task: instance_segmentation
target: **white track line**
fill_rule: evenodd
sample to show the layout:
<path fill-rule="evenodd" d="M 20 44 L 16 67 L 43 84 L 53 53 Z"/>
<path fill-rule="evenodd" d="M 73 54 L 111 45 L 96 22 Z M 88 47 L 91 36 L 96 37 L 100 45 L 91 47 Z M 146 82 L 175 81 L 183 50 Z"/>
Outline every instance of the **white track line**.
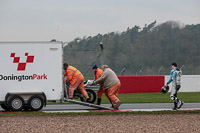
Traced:
<path fill-rule="evenodd" d="M 136 111 L 164 111 L 173 110 L 171 109 L 166 109 L 162 108 L 164 109 L 130 109 L 130 110 L 135 112 Z M 129 110 L 129 109 L 128 108 L 128 110 Z"/>
<path fill-rule="evenodd" d="M 82 113 L 87 112 L 91 112 L 87 110 L 71 110 L 69 111 L 43 111 L 41 112 L 48 113 L 80 113 L 78 112 Z"/>
<path fill-rule="evenodd" d="M 169 111 L 173 109 L 168 109 L 164 108 L 162 109 L 129 109 L 115 110 L 74 110 L 66 111 L 68 110 L 64 111 L 43 111 L 41 112 L 48 113 L 77 113 L 92 112 L 124 112 L 128 111 L 127 112 L 131 111 L 131 112 L 146 111 L 151 111 L 149 112 L 153 111 L 151 112 L 156 111 Z M 179 110 L 183 111 L 189 111 L 200 110 L 200 108 L 184 108 Z"/>

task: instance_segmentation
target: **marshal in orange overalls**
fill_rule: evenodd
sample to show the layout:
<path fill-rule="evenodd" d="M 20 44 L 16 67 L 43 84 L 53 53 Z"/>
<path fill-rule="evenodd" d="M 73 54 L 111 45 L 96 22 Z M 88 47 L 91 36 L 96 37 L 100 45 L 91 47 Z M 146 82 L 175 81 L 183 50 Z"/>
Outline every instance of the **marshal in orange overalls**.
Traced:
<path fill-rule="evenodd" d="M 98 68 L 97 67 L 95 74 L 94 80 L 96 80 L 100 78 L 103 74 L 103 70 L 102 70 Z M 102 83 L 99 83 L 100 87 L 97 93 L 97 97 L 100 98 L 101 98 L 104 92 L 102 85 Z"/>
<path fill-rule="evenodd" d="M 74 67 L 69 65 L 67 69 L 66 68 L 66 73 L 64 73 L 64 76 L 68 76 L 67 77 L 65 81 L 66 83 L 69 82 L 70 82 L 69 90 L 68 95 L 69 93 L 69 98 L 73 98 L 74 91 L 78 86 L 79 88 L 79 89 L 86 99 L 88 99 L 89 98 L 87 93 L 84 87 L 84 77 L 80 71 Z"/>
<path fill-rule="evenodd" d="M 104 92 L 105 94 L 108 99 L 109 99 L 107 92 L 106 94 L 104 90 L 103 91 L 102 83 L 99 83 L 100 87 L 98 91 L 97 92 L 97 97 L 98 97 L 97 101 L 97 105 L 100 105 L 101 103 L 101 98 Z M 103 70 L 102 70 L 95 65 L 94 67 L 93 65 L 94 76 L 94 80 L 96 80 L 100 78 L 103 74 Z"/>

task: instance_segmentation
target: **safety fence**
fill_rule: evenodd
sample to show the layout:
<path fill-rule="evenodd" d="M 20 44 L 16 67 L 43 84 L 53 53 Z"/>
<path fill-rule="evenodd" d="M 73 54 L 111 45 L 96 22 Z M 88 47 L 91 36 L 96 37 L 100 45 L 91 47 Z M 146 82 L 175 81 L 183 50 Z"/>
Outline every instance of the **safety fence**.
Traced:
<path fill-rule="evenodd" d="M 164 84 L 165 76 L 120 76 L 117 78 L 119 78 L 121 83 L 121 87 L 119 91 L 119 93 L 147 93 L 160 92 L 161 88 Z"/>
<path fill-rule="evenodd" d="M 159 92 L 161 91 L 161 87 L 168 81 L 170 77 L 168 75 L 166 76 L 162 75 L 164 76 L 118 76 L 118 79 L 119 77 L 121 83 L 121 87 L 119 91 L 119 95 L 121 93 L 154 93 Z M 200 75 L 182 75 L 181 82 L 181 89 L 178 91 L 181 92 L 200 92 Z M 91 86 L 91 89 L 95 90 L 97 92 L 99 88 L 98 84 L 97 86 Z M 169 87 L 172 88 L 170 83 Z"/>

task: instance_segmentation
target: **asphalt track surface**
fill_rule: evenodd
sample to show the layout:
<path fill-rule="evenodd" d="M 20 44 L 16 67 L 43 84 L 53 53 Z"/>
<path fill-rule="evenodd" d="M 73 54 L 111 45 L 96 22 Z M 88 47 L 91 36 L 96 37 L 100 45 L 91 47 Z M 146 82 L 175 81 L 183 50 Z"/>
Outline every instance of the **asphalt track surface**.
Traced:
<path fill-rule="evenodd" d="M 147 110 L 151 109 L 164 110 L 172 110 L 173 106 L 173 103 L 135 103 L 133 104 L 122 104 L 119 109 L 120 110 L 130 110 L 128 109 L 135 110 Z M 89 107 L 76 104 L 60 104 L 58 105 L 48 105 L 45 107 L 44 107 L 42 111 L 54 111 L 71 110 L 99 110 L 92 107 Z M 194 109 L 200 109 L 200 103 L 185 103 L 182 107 L 181 109 L 189 110 Z M 109 104 L 102 104 L 102 106 L 108 107 L 112 106 Z"/>
<path fill-rule="evenodd" d="M 120 110 L 124 110 L 141 111 L 151 111 L 168 110 L 172 110 L 173 104 L 174 103 L 133 103 L 131 104 L 122 104 L 119 109 Z M 75 104 L 50 104 L 52 105 L 48 105 L 41 110 L 41 111 L 50 112 L 84 112 L 95 110 L 101 110 L 95 108 L 86 106 Z M 181 109 L 182 110 L 200 110 L 200 103 L 184 103 L 184 104 Z M 100 106 L 109 107 L 112 105 L 108 104 L 103 104 Z M 2 112 L 4 111 L 0 106 L 0 112 Z"/>
<path fill-rule="evenodd" d="M 120 110 L 126 110 L 141 111 L 145 111 L 168 110 L 172 110 L 173 104 L 174 103 L 133 103 L 131 104 L 122 104 L 119 109 Z M 89 110 L 100 110 L 92 107 L 91 107 L 75 104 L 50 104 L 52 105 L 48 105 L 41 110 L 43 111 L 52 112 L 56 111 L 55 112 L 59 111 L 57 112 L 83 112 Z M 200 110 L 200 103 L 184 103 L 184 104 L 181 109 L 182 110 Z M 100 106 L 109 107 L 112 105 L 108 104 L 103 104 Z M 4 111 L 0 106 L 0 112 Z"/>

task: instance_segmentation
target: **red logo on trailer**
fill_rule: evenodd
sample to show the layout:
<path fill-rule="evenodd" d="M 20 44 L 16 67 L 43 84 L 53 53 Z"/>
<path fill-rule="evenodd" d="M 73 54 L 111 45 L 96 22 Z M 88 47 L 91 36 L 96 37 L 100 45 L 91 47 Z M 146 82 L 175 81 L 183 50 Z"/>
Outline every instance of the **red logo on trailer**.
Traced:
<path fill-rule="evenodd" d="M 29 63 L 33 63 L 34 59 L 34 56 L 30 55 L 32 56 L 28 55 L 28 53 L 25 53 L 25 56 L 27 56 L 26 62 L 20 62 L 20 57 L 16 57 L 15 54 L 16 53 L 11 53 L 10 57 L 11 57 L 15 58 L 13 59 L 13 63 L 18 63 L 18 66 L 17 71 L 25 71 L 26 67 L 26 64 Z"/>

